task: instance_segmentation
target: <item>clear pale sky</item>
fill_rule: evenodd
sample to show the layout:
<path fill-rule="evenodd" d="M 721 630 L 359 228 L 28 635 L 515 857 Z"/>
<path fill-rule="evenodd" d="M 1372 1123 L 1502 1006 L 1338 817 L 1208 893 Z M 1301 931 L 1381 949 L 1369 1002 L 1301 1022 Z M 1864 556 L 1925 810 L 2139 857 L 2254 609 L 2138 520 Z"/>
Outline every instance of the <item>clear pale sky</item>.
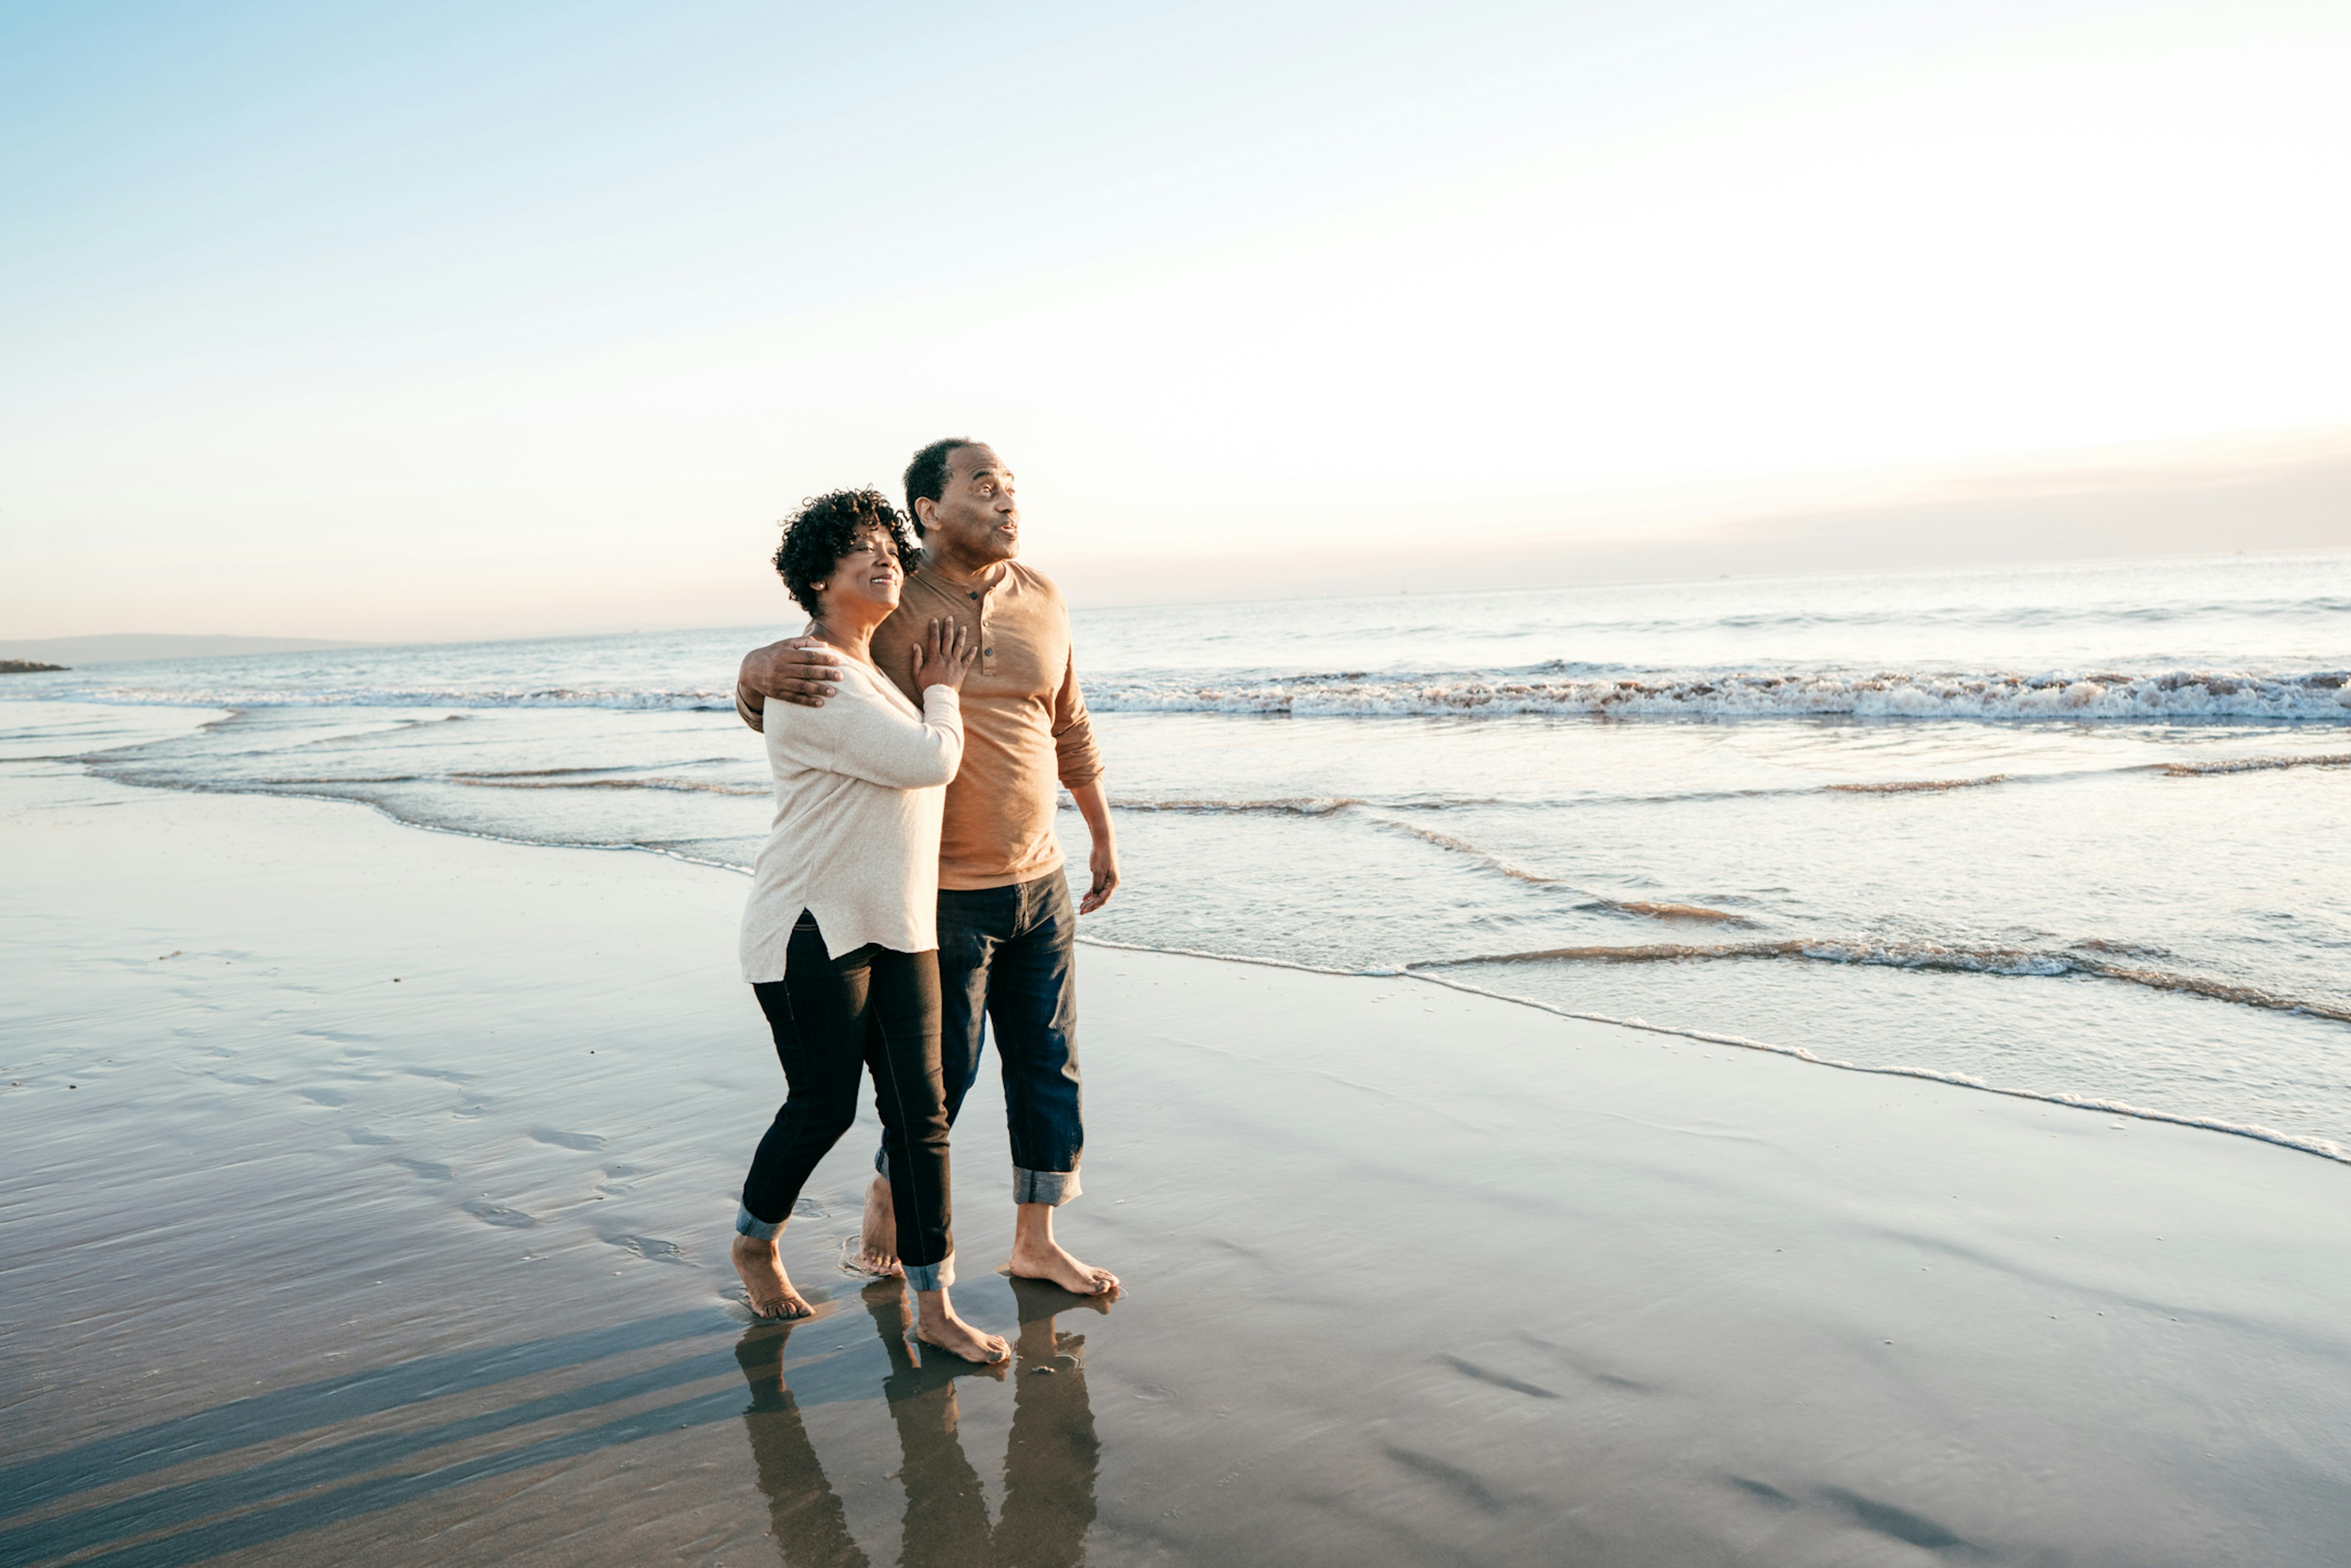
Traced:
<path fill-rule="evenodd" d="M 2067 486 L 2123 495 L 2273 477 L 2323 514 L 2351 448 L 2350 5 L 2321 3 L 1272 4 L 866 7 L 768 5 L 0 4 L 0 632 L 25 638 L 125 630 L 417 638 L 752 621 L 779 610 L 763 559 L 777 518 L 818 489 L 895 480 L 912 446 L 945 433 L 993 439 L 1020 477 L 1031 558 L 1102 598 L 1144 599 L 1185 573 L 1239 598 L 1317 591 L 1317 560 L 1478 567 L 1478 549 L 1650 549 L 1749 518 L 1871 514 L 1872 538 L 1968 525 L 1951 498 Z"/>

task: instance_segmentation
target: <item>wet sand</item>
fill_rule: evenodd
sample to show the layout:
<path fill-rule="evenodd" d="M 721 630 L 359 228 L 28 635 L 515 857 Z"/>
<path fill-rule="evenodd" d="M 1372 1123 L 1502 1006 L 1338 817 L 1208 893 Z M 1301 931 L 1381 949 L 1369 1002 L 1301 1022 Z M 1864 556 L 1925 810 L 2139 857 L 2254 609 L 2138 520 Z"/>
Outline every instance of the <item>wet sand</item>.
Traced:
<path fill-rule="evenodd" d="M 737 1182 L 782 1085 L 754 1004 L 732 969 L 741 878 L 640 854 L 526 848 L 420 832 L 331 803 L 130 790 L 57 762 L 0 765 L 0 1563 L 2336 1563 L 2351 1524 L 2351 1170 L 2258 1143 L 1566 1019 L 1407 979 L 1346 978 L 1091 947 L 1081 961 L 1092 1151 L 1063 1237 L 1131 1285 L 1108 1311 L 990 1272 L 1009 1243 L 1008 1174 L 992 1074 L 975 1092 L 955 1145 L 962 1310 L 1021 1349 L 1008 1375 L 914 1354 L 897 1292 L 841 1276 L 831 1260 L 855 1224 L 871 1118 L 822 1166 L 783 1252 L 820 1317 L 789 1328 L 748 1322 L 725 1256 Z"/>

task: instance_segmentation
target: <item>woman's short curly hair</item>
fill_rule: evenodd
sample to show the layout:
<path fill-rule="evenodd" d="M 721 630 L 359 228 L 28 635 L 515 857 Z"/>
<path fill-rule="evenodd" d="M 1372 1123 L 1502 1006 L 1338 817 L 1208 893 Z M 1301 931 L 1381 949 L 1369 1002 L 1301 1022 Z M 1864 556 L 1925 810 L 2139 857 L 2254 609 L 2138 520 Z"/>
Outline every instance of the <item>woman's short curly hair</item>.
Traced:
<path fill-rule="evenodd" d="M 901 562 L 911 571 L 915 546 L 905 519 L 882 493 L 871 488 L 834 491 L 805 501 L 800 509 L 784 521 L 782 539 L 773 557 L 773 563 L 794 600 L 813 617 L 820 612 L 815 585 L 823 582 L 853 547 L 859 535 L 872 529 L 884 530 L 893 541 Z"/>

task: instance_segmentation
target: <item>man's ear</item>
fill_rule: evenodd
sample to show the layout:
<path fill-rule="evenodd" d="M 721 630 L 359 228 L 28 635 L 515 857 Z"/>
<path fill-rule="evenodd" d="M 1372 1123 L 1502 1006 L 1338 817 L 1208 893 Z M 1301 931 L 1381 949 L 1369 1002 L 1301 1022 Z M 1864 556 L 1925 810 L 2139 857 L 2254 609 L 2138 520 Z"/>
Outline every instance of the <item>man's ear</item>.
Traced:
<path fill-rule="evenodd" d="M 914 504 L 914 514 L 913 523 L 918 538 L 925 536 L 935 514 L 937 500 L 928 497 L 919 497 Z"/>

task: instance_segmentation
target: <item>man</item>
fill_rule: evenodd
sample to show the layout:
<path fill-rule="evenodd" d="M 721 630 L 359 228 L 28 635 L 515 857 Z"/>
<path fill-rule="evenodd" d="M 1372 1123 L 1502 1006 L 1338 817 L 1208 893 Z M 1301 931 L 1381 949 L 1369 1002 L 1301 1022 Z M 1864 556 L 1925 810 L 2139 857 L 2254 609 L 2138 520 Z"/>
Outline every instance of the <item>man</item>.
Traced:
<path fill-rule="evenodd" d="M 992 1021 L 1004 1082 L 1017 1210 L 1010 1272 L 1090 1296 L 1116 1293 L 1116 1276 L 1075 1259 L 1054 1239 L 1052 1210 L 1079 1195 L 1082 1131 L 1080 1077 L 1075 1048 L 1075 916 L 1104 906 L 1120 881 L 1100 758 L 1074 672 L 1067 609 L 1052 582 L 1018 560 L 1019 513 L 1011 473 L 987 444 L 952 438 L 922 448 L 905 471 L 907 507 L 923 546 L 896 610 L 873 634 L 877 663 L 903 688 L 910 677 L 899 654 L 936 618 L 959 623 L 980 651 L 961 691 L 967 746 L 959 772 L 947 789 L 940 855 L 938 931 L 943 1007 L 942 1066 L 950 1125 L 978 1071 L 985 1021 Z M 754 651 L 742 661 L 736 704 L 746 723 L 759 729 L 762 696 L 820 706 L 840 674 L 834 653 L 814 639 L 794 638 Z M 1091 832 L 1090 888 L 1072 912 L 1054 823 L 1060 786 L 1069 789 Z M 868 1193 L 862 1239 L 868 1268 L 885 1270 L 895 1261 L 892 1195 L 886 1176 L 877 1175 Z"/>

